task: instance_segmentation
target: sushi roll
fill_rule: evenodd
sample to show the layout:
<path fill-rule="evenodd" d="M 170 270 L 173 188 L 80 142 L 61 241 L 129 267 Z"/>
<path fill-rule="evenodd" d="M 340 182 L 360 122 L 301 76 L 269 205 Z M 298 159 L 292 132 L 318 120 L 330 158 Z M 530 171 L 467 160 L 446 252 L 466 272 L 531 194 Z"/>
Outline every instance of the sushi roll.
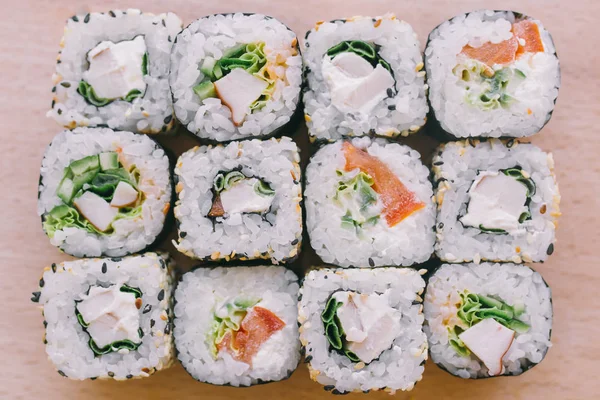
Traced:
<path fill-rule="evenodd" d="M 43 229 L 54 246 L 67 253 L 77 257 L 122 256 L 141 251 L 156 241 L 164 226 L 166 216 L 171 206 L 172 192 L 171 176 L 168 157 L 160 146 L 147 136 L 101 128 L 78 128 L 73 131 L 63 131 L 56 136 L 47 148 L 42 162 L 39 187 L 38 212 L 42 220 Z"/>
<path fill-rule="evenodd" d="M 450 143 L 441 146 L 433 160 L 433 169 L 437 202 L 437 234 L 436 253 L 441 260 L 448 262 L 494 261 L 519 263 L 544 261 L 553 253 L 557 220 L 560 215 L 560 195 L 554 173 L 554 161 L 551 153 L 546 153 L 534 145 L 513 140 L 505 141 L 491 139 L 487 141 L 468 140 Z"/>
<path fill-rule="evenodd" d="M 305 194 L 307 226 L 311 245 L 324 262 L 346 267 L 408 266 L 428 260 L 433 252 L 435 215 L 432 186 L 429 180 L 429 170 L 420 162 L 420 154 L 406 146 L 388 142 L 383 139 L 371 139 L 365 137 L 326 145 L 314 154 L 306 170 L 306 187 Z"/>
<path fill-rule="evenodd" d="M 305 117 L 311 140 L 332 141 L 348 136 L 374 135 L 387 137 L 406 136 L 417 131 L 425 124 L 428 107 L 426 99 L 425 71 L 417 35 L 409 24 L 396 18 L 392 13 L 381 17 L 356 17 L 328 22 L 318 22 L 314 29 L 307 32 L 303 51 L 306 77 L 308 85 L 304 95 Z"/>
<path fill-rule="evenodd" d="M 53 76 L 53 97 L 51 110 L 47 114 L 65 128 L 107 126 L 114 129 L 152 134 L 169 131 L 174 125 L 173 110 L 168 82 L 169 60 L 173 40 L 182 27 L 181 21 L 173 12 L 156 15 L 145 13 L 135 9 L 129 9 L 125 11 L 115 10 L 105 13 L 91 13 L 73 16 L 67 22 L 60 45 L 61 49 L 57 58 L 56 71 Z"/>
<path fill-rule="evenodd" d="M 177 200 L 174 213 L 178 223 L 178 237 L 174 244 L 179 251 L 195 259 L 218 261 L 234 259 L 271 259 L 273 263 L 289 262 L 297 257 L 300 249 L 302 236 L 302 215 L 300 203 L 302 201 L 300 159 L 296 144 L 288 137 L 280 139 L 256 140 L 233 142 L 226 145 L 196 147 L 183 154 L 178 160 L 175 172 Z"/>
<path fill-rule="evenodd" d="M 431 358 L 441 368 L 458 377 L 475 379 L 504 375 L 519 375 L 542 361 L 551 345 L 550 338 L 553 318 L 551 291 L 541 275 L 528 267 L 514 264 L 484 264 L 442 265 L 429 279 L 425 296 L 425 331 L 428 337 Z"/>
<path fill-rule="evenodd" d="M 291 120 L 299 105 L 302 80 L 302 61 L 296 36 L 291 30 L 278 20 L 264 15 L 235 13 L 210 15 L 193 22 L 176 37 L 171 56 L 170 84 L 177 118 L 191 132 L 201 138 L 219 142 L 256 137 L 262 138 L 276 134 Z"/>
<path fill-rule="evenodd" d="M 266 266 L 199 268 L 183 275 L 175 293 L 175 321 L 174 336 L 179 360 L 188 373 L 196 380 L 216 385 L 248 386 L 287 379 L 297 367 L 300 359 L 300 344 L 298 340 L 297 307 L 298 284 L 296 275 L 285 267 Z"/>
<path fill-rule="evenodd" d="M 537 133 L 550 119 L 560 86 L 560 68 L 554 45 L 550 34 L 539 20 L 511 11 L 495 11 L 483 10 L 460 15 L 439 25 L 430 33 L 425 53 L 429 90 L 429 99 L 434 116 L 443 130 L 455 137 L 526 137 Z"/>
<path fill-rule="evenodd" d="M 421 274 L 427 271 L 404 268 L 383 268 L 379 269 L 323 269 L 310 271 L 305 278 L 300 293 L 298 320 L 300 327 L 300 339 L 305 351 L 305 359 L 308 364 L 311 379 L 323 385 L 325 389 L 336 394 L 344 394 L 350 392 L 367 392 L 371 390 L 384 390 L 392 394 L 397 390 L 408 391 L 422 378 L 428 347 L 426 335 L 423 330 L 422 295 L 425 285 Z"/>
<path fill-rule="evenodd" d="M 172 316 L 173 262 L 167 253 L 146 253 L 123 258 L 106 258 L 84 259 L 54 264 L 46 268 L 39 282 L 39 291 L 34 292 L 31 300 L 41 305 L 45 329 L 44 341 L 49 360 L 53 363 L 61 376 L 76 380 L 112 378 L 118 380 L 147 377 L 157 371 L 168 368 L 174 362 L 174 349 L 172 335 Z"/>

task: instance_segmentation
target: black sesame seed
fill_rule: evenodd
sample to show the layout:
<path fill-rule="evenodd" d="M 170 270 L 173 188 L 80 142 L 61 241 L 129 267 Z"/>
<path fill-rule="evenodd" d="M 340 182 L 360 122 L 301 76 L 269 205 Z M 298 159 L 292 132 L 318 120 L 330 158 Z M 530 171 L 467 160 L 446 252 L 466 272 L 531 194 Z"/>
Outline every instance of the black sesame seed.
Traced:
<path fill-rule="evenodd" d="M 302 300 L 303 296 L 301 293 L 298 297 L 298 302 L 300 302 Z"/>
<path fill-rule="evenodd" d="M 76 15 L 72 17 L 72 20 L 76 22 L 79 22 L 79 20 L 77 16 Z"/>
<path fill-rule="evenodd" d="M 326 275 L 325 274 L 324 279 L 328 279 L 328 275 Z"/>
<path fill-rule="evenodd" d="M 133 375 L 131 374 L 129 374 L 125 377 L 128 379 L 132 379 L 133 377 Z"/>
<path fill-rule="evenodd" d="M 508 148 L 514 147 L 513 146 L 515 142 L 514 139 L 512 139 L 508 141 L 506 145 L 507 149 Z"/>
<path fill-rule="evenodd" d="M 110 12 L 109 10 L 109 15 L 114 18 L 116 17 L 116 14 L 111 10 Z"/>
<path fill-rule="evenodd" d="M 84 23 L 88 23 L 90 20 L 90 14 L 88 13 L 84 18 Z"/>
<path fill-rule="evenodd" d="M 152 318 L 150 321 L 150 328 L 152 328 L 155 324 L 155 322 Z"/>
<path fill-rule="evenodd" d="M 369 257 L 368 262 L 371 267 L 374 267 L 375 265 L 375 263 L 373 259 L 371 257 L 370 259 Z"/>
<path fill-rule="evenodd" d="M 58 375 L 64 376 L 62 377 L 67 377 L 67 375 L 61 370 L 56 371 L 60 374 Z"/>
<path fill-rule="evenodd" d="M 295 245 L 298 244 L 299 241 L 297 238 L 295 239 L 291 242 L 292 247 L 293 246 Z"/>
<path fill-rule="evenodd" d="M 440 166 L 444 164 L 444 162 L 442 161 L 437 161 L 432 164 L 435 166 Z"/>
<path fill-rule="evenodd" d="M 56 272 L 57 268 L 55 263 L 52 263 L 51 268 L 54 274 Z"/>
<path fill-rule="evenodd" d="M 441 221 L 438 225 L 439 230 L 440 229 L 443 229 L 444 225 L 443 221 L 442 223 Z"/>
<path fill-rule="evenodd" d="M 48 324 L 46 320 L 44 320 L 43 323 L 44 327 L 46 328 Z"/>
<path fill-rule="evenodd" d="M 388 88 L 387 91 L 387 96 L 389 97 L 393 97 L 393 90 L 390 88 Z"/>
<path fill-rule="evenodd" d="M 168 42 L 171 42 L 172 40 L 170 34 L 168 37 Z"/>
<path fill-rule="evenodd" d="M 32 294 L 31 301 L 36 303 L 39 302 L 40 296 L 41 296 L 41 292 L 33 292 Z"/>
<path fill-rule="evenodd" d="M 91 377 L 90 380 L 92 380 L 92 381 L 97 379 L 99 377 Z"/>
<path fill-rule="evenodd" d="M 166 27 L 166 23 L 164 19 L 162 19 L 162 22 L 161 20 L 163 27 Z"/>
<path fill-rule="evenodd" d="M 71 87 L 71 84 L 68 82 L 63 82 L 59 83 L 64 87 L 67 88 Z"/>
<path fill-rule="evenodd" d="M 101 268 L 102 273 L 106 273 L 107 271 L 107 264 L 105 263 L 102 264 L 102 270 Z"/>
<path fill-rule="evenodd" d="M 388 110 L 395 110 L 396 108 L 396 106 L 394 105 L 390 105 L 386 108 L 388 108 Z"/>
<path fill-rule="evenodd" d="M 58 59 L 56 63 L 59 64 L 62 62 L 60 59 L 59 60 Z"/>
<path fill-rule="evenodd" d="M 370 390 L 364 390 L 363 393 L 366 394 L 370 393 Z"/>
<path fill-rule="evenodd" d="M 53 86 L 51 92 L 54 93 L 56 92 L 56 86 Z"/>
<path fill-rule="evenodd" d="M 177 36 L 176 36 L 173 43 L 175 43 L 173 44 L 177 43 Z"/>
<path fill-rule="evenodd" d="M 310 47 L 310 43 L 308 42 L 306 42 L 305 45 L 306 48 L 309 48 Z"/>
<path fill-rule="evenodd" d="M 51 108 L 55 108 L 54 107 L 56 103 L 55 100 L 52 100 L 51 107 Z"/>
<path fill-rule="evenodd" d="M 166 265 L 165 261 L 161 258 L 160 260 L 159 258 L 160 264 L 162 269 L 166 269 Z"/>
<path fill-rule="evenodd" d="M 330 391 L 336 388 L 335 387 L 334 385 L 325 385 L 324 388 L 325 391 Z"/>
<path fill-rule="evenodd" d="M 305 363 L 309 363 L 313 358 L 310 354 L 309 356 L 305 357 L 304 361 Z"/>
<path fill-rule="evenodd" d="M 142 313 L 145 314 L 151 311 L 152 307 L 150 304 L 146 304 L 146 306 L 144 308 Z"/>
<path fill-rule="evenodd" d="M 161 290 L 158 295 L 158 300 L 161 301 L 164 299 L 164 295 L 165 295 L 164 289 L 161 289 Z"/>
<path fill-rule="evenodd" d="M 115 374 L 113 373 L 115 372 L 109 371 L 108 374 L 109 377 L 114 377 Z"/>
<path fill-rule="evenodd" d="M 119 262 L 123 260 L 123 258 L 121 257 L 113 257 L 115 258 L 111 258 L 111 261 L 115 262 Z"/>
<path fill-rule="evenodd" d="M 165 327 L 164 332 L 165 335 L 169 335 L 171 331 L 171 323 L 167 323 Z"/>
<path fill-rule="evenodd" d="M 554 251 L 554 244 L 550 244 L 548 247 L 547 251 L 547 255 L 552 255 Z"/>
<path fill-rule="evenodd" d="M 180 231 L 180 236 L 181 238 L 185 238 L 187 236 L 187 232 L 183 231 L 181 233 Z"/>
<path fill-rule="evenodd" d="M 58 116 L 59 115 L 63 114 L 62 113 L 62 109 L 58 108 L 60 109 L 57 109 Z"/>
<path fill-rule="evenodd" d="M 346 394 L 345 392 L 341 392 L 336 389 L 333 389 L 331 393 L 335 395 L 342 395 Z"/>
<path fill-rule="evenodd" d="M 45 283 L 44 279 L 42 278 L 44 277 L 42 277 L 39 282 L 39 286 L 42 287 L 44 287 Z"/>
<path fill-rule="evenodd" d="M 164 124 L 168 124 L 170 123 L 172 119 L 172 115 L 168 115 L 164 120 Z"/>
<path fill-rule="evenodd" d="M 43 344 L 47 344 L 48 343 L 46 339 L 44 339 L 43 342 Z"/>

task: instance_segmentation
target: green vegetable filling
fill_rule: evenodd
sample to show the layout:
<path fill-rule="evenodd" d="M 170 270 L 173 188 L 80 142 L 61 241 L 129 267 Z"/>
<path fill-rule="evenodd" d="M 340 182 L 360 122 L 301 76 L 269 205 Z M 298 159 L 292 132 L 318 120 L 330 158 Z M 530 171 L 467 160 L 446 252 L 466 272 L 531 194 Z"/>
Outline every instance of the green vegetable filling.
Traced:
<path fill-rule="evenodd" d="M 351 207 L 347 209 L 345 214 L 341 219 L 341 226 L 346 229 L 355 230 L 359 235 L 362 229 L 367 227 L 376 225 L 380 219 L 380 215 L 371 215 L 368 210 L 377 203 L 377 194 L 372 187 L 374 183 L 373 177 L 361 171 L 351 179 L 338 181 L 336 192 L 334 199 L 338 204 L 343 207 L 352 203 L 356 203 L 358 207 Z M 345 172 L 337 170 L 336 172 L 338 176 L 343 177 Z"/>
<path fill-rule="evenodd" d="M 134 351 L 138 349 L 142 342 L 135 343 L 130 340 L 119 340 L 103 347 L 99 347 L 86 329 L 90 325 L 83 318 L 77 308 L 77 304 L 81 301 L 76 301 L 75 314 L 78 322 L 82 327 L 83 329 L 90 337 L 88 344 L 96 357 L 113 352 L 116 352 L 122 349 L 126 349 L 130 351 Z M 121 292 L 130 293 L 134 295 L 136 299 L 142 297 L 141 289 L 128 286 L 129 285 L 123 285 L 120 289 Z M 141 328 L 139 328 L 138 333 L 141 340 L 143 337 L 143 332 Z"/>
<path fill-rule="evenodd" d="M 99 230 L 82 216 L 73 205 L 73 201 L 88 191 L 93 192 L 108 202 L 112 201 L 116 188 L 120 182 L 125 182 L 137 190 L 140 174 L 135 164 L 128 171 L 119 163 L 117 152 L 105 152 L 97 155 L 88 156 L 74 161 L 64 170 L 63 177 L 58 186 L 56 193 L 63 203 L 54 207 L 44 218 L 43 227 L 44 231 L 52 238 L 56 231 L 71 227 L 83 229 L 89 232 L 102 235 L 111 233 L 111 228 L 104 232 Z M 141 214 L 141 209 L 144 198 L 143 193 L 140 193 L 136 202 L 131 206 L 121 207 L 115 219 L 133 218 Z"/>
<path fill-rule="evenodd" d="M 257 43 L 239 44 L 225 51 L 222 57 L 218 60 L 209 56 L 205 57 L 199 69 L 203 73 L 204 77 L 193 89 L 194 93 L 198 96 L 201 101 L 207 98 L 218 97 L 217 93 L 215 89 L 214 82 L 225 76 L 234 69 L 241 68 L 245 70 L 249 73 L 269 83 L 269 85 L 263 93 L 250 107 L 251 110 L 260 109 L 269 101 L 275 85 L 274 79 L 270 78 L 267 69 L 267 59 L 264 50 L 265 42 L 255 42 Z"/>
<path fill-rule="evenodd" d="M 341 325 L 341 323 L 337 315 L 337 310 L 341 307 L 343 303 L 339 302 L 331 295 L 321 315 L 321 320 L 324 322 L 325 334 L 331 348 L 350 359 L 353 362 L 359 362 L 360 360 L 356 354 L 351 351 L 346 349 L 345 333 Z"/>
<path fill-rule="evenodd" d="M 229 189 L 236 184 L 244 180 L 248 180 L 252 178 L 246 177 L 241 171 L 229 171 L 231 172 L 217 174 L 213 181 L 213 188 L 216 194 Z M 253 188 L 255 193 L 264 197 L 270 197 L 275 195 L 275 192 L 267 182 L 259 178 L 254 178 L 257 180 Z"/>
<path fill-rule="evenodd" d="M 465 326 L 456 325 L 452 327 L 448 327 L 448 337 L 450 345 L 459 355 L 464 356 L 470 355 L 470 351 L 460 339 L 458 335 L 484 319 L 491 318 L 508 328 L 518 333 L 524 333 L 531 329 L 529 325 L 517 319 L 520 316 L 525 312 L 525 307 L 523 303 L 518 303 L 511 306 L 493 297 L 467 292 L 460 293 L 461 302 L 457 312 L 457 316 Z"/>
<path fill-rule="evenodd" d="M 220 344 L 228 333 L 233 336 L 240 330 L 241 324 L 250 309 L 260 302 L 260 298 L 242 296 L 238 296 L 232 300 L 227 301 L 216 309 L 213 310 L 213 319 L 209 330 L 206 336 L 206 343 L 213 358 L 217 359 L 218 350 L 217 346 Z M 231 343 L 232 347 L 234 342 L 232 339 Z"/>

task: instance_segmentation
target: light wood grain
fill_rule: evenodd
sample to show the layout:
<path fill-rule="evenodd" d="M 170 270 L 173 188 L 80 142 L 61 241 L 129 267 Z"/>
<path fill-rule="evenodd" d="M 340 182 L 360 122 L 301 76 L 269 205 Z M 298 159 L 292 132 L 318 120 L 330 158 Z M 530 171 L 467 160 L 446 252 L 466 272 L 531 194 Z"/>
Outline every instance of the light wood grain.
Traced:
<path fill-rule="evenodd" d="M 391 11 L 414 26 L 423 44 L 429 31 L 442 21 L 459 13 L 479 8 L 514 9 L 540 18 L 553 35 L 562 66 L 562 86 L 554 116 L 542 133 L 532 139 L 535 144 L 554 153 L 558 178 L 563 199 L 556 251 L 547 263 L 535 265 L 553 289 L 555 319 L 552 339 L 554 344 L 544 362 L 521 377 L 466 381 L 450 376 L 428 361 L 422 382 L 409 394 L 398 394 L 397 398 L 519 399 L 523 398 L 572 399 L 599 398 L 600 385 L 596 370 L 600 356 L 600 304 L 599 300 L 600 270 L 595 255 L 600 239 L 599 203 L 595 194 L 600 170 L 600 138 L 596 129 L 600 111 L 599 27 L 600 4 L 597 0 L 543 1 L 470 1 L 466 0 L 392 1 L 260 0 L 183 1 L 133 0 L 127 2 L 63 0 L 59 1 L 3 0 L 0 67 L 1 154 L 0 187 L 3 191 L 0 210 L 2 274 L 0 278 L 0 292 L 4 298 L 0 322 L 0 398 L 12 399 L 165 398 L 249 399 L 318 398 L 330 396 L 317 384 L 310 381 L 303 364 L 288 381 L 244 389 L 216 387 L 196 382 L 178 365 L 147 379 L 124 382 L 100 381 L 76 382 L 61 378 L 47 360 L 42 340 L 42 317 L 29 298 L 45 265 L 69 258 L 52 247 L 42 231 L 36 209 L 38 173 L 43 150 L 60 128 L 44 116 L 50 104 L 51 76 L 64 21 L 74 13 L 132 7 L 151 12 L 174 11 L 187 23 L 198 17 L 215 12 L 248 11 L 270 14 L 285 22 L 300 36 L 317 21 L 361 14 L 376 15 Z M 162 143 L 180 153 L 198 143 L 187 135 L 165 138 Z M 422 134 L 407 140 L 426 156 L 436 142 Z M 299 272 L 316 259 L 305 247 L 304 259 L 294 267 Z M 181 271 L 187 270 L 194 262 L 177 254 Z M 303 128 L 293 136 L 306 149 L 306 132 Z M 373 393 L 370 398 L 388 398 L 382 393 Z M 167 240 L 163 246 L 176 254 Z"/>

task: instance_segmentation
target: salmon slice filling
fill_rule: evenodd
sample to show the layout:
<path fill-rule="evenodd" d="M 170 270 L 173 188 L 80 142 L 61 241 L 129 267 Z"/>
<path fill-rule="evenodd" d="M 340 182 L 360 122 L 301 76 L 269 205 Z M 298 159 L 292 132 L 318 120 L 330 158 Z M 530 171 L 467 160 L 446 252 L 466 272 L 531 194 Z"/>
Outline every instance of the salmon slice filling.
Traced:
<path fill-rule="evenodd" d="M 525 53 L 543 52 L 544 48 L 538 26 L 534 21 L 525 20 L 514 23 L 512 27 L 513 36 L 510 39 L 497 43 L 488 42 L 478 47 L 473 47 L 469 45 L 464 46 L 461 53 L 472 59 L 479 61 L 492 68 L 495 64 L 504 65 L 513 63 L 517 57 Z M 520 43 L 524 40 L 524 46 Z"/>
<path fill-rule="evenodd" d="M 251 366 L 253 357 L 257 354 L 261 347 L 271 336 L 285 327 L 285 323 L 276 315 L 268 309 L 256 305 L 261 300 L 241 296 L 232 300 L 228 300 L 215 309 L 213 324 L 207 335 L 207 344 L 215 360 L 222 351 L 230 354 L 235 360 L 243 362 Z"/>
<path fill-rule="evenodd" d="M 425 203 L 419 201 L 415 194 L 407 189 L 406 187 L 390 169 L 387 165 L 375 157 L 356 147 L 349 142 L 344 142 L 343 149 L 346 161 L 345 167 L 345 171 L 350 171 L 357 169 L 366 174 L 373 180 L 372 188 L 379 196 L 383 204 L 383 211 L 388 226 L 392 227 L 394 226 L 409 216 L 425 207 Z"/>

